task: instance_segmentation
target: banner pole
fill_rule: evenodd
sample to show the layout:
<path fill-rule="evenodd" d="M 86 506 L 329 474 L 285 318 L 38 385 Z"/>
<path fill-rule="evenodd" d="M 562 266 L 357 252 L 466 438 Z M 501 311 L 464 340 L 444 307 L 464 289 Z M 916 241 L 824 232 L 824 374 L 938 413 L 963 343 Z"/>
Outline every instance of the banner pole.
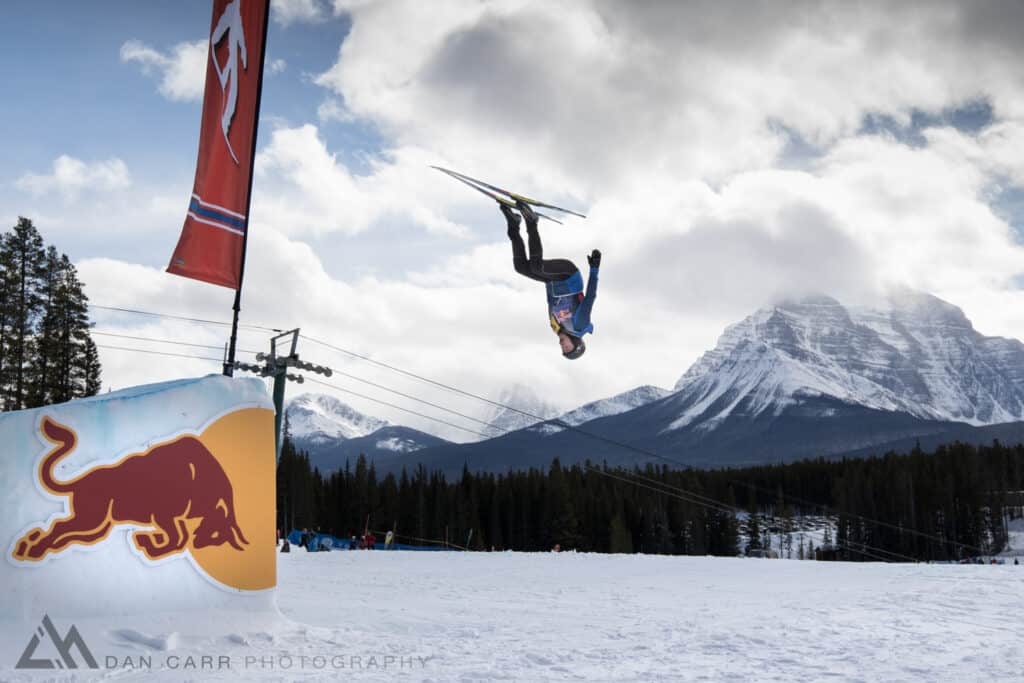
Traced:
<path fill-rule="evenodd" d="M 259 68 L 251 150 L 245 224 L 238 284 L 233 307 L 233 320 L 227 360 L 223 367 L 223 374 L 229 377 L 233 376 L 241 298 L 242 285 L 244 276 L 246 259 L 249 222 L 251 210 L 255 160 L 256 155 L 264 72 L 267 36 L 270 22 L 270 0 L 265 0 L 265 8 L 261 49 L 259 61 Z"/>

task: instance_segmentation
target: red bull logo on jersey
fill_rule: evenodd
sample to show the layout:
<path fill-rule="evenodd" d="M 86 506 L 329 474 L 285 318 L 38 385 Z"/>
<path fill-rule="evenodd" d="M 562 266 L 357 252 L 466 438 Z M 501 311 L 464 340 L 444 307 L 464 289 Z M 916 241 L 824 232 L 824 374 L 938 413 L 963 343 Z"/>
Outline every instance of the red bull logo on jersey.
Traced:
<path fill-rule="evenodd" d="M 255 577 L 238 567 L 252 568 L 255 557 L 269 554 L 273 565 L 274 464 L 273 449 L 273 411 L 251 408 L 228 412 L 198 434 L 186 434 L 163 440 L 111 461 L 93 464 L 72 475 L 57 475 L 59 466 L 83 446 L 73 428 L 45 415 L 39 423 L 40 436 L 49 446 L 36 468 L 37 488 L 47 496 L 63 501 L 65 511 L 29 528 L 14 541 L 10 559 L 22 566 L 45 563 L 76 549 L 88 549 L 107 542 L 119 529 L 126 533 L 132 551 L 145 561 L 160 562 L 177 557 L 189 557 L 200 571 L 221 584 L 232 588 L 253 590 L 273 586 L 273 570 L 257 570 Z M 260 435 L 266 443 L 260 448 Z"/>

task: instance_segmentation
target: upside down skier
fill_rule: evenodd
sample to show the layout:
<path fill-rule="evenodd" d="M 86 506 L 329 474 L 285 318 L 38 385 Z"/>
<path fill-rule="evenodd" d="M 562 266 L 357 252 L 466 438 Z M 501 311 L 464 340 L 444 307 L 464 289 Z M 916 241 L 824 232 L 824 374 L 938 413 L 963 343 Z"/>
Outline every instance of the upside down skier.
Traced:
<path fill-rule="evenodd" d="M 529 257 L 520 232 L 520 216 L 505 203 L 499 205 L 507 221 L 508 235 L 512 244 L 514 269 L 519 273 L 529 278 L 546 283 L 550 325 L 558 337 L 563 356 L 568 359 L 577 359 L 585 353 L 586 347 L 582 336 L 594 332 L 590 317 L 596 294 L 601 252 L 595 248 L 587 258 L 590 268 L 585 294 L 582 275 L 573 262 L 566 259 L 543 260 L 543 250 L 537 227 L 538 217 L 530 205 L 522 201 L 516 201 L 516 206 L 526 222 L 529 246 Z"/>

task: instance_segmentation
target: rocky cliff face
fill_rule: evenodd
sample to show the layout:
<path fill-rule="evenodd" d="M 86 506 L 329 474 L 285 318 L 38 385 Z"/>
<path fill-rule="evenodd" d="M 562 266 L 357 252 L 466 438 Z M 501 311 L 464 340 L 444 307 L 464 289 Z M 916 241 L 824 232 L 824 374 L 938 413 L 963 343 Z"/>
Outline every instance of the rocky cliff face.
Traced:
<path fill-rule="evenodd" d="M 1016 340 L 985 336 L 976 331 L 960 309 L 931 295 L 904 290 L 891 296 L 885 307 L 846 307 L 830 297 L 816 297 L 782 303 L 759 311 L 726 329 L 715 348 L 704 354 L 678 381 L 673 401 L 681 411 L 668 430 L 699 424 L 710 430 L 725 417 L 736 414 L 778 414 L 804 397 L 824 396 L 874 409 L 904 412 L 924 419 L 958 421 L 980 426 L 1018 420 L 1024 415 L 1024 345 Z"/>
<path fill-rule="evenodd" d="M 295 439 L 310 443 L 323 443 L 356 438 L 366 436 L 388 425 L 386 421 L 362 414 L 336 398 L 321 394 L 302 394 L 291 401 L 286 408 L 291 436 Z"/>

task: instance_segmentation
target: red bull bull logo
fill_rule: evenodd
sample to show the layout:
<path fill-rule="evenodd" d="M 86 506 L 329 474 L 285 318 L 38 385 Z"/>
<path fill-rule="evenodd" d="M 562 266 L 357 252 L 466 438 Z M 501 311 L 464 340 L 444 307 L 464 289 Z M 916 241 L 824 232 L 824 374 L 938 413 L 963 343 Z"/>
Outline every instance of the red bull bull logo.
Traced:
<path fill-rule="evenodd" d="M 190 556 L 199 570 L 226 587 L 254 590 L 274 585 L 273 552 L 274 472 L 272 411 L 251 408 L 233 411 L 216 420 L 199 435 L 188 434 L 165 440 L 111 462 L 91 466 L 71 477 L 56 476 L 55 469 L 79 447 L 79 437 L 73 429 L 49 416 L 42 417 L 38 431 L 50 446 L 39 462 L 36 473 L 40 489 L 64 502 L 65 512 L 27 530 L 14 541 L 11 559 L 25 566 L 48 561 L 76 547 L 94 546 L 105 541 L 119 528 L 125 529 L 134 552 L 149 561 L 162 561 L 175 556 Z M 263 557 L 261 570 L 247 571 L 256 555 Z"/>
<path fill-rule="evenodd" d="M 77 435 L 70 429 L 45 416 L 41 425 L 42 435 L 55 446 L 40 463 L 38 477 L 44 488 L 55 495 L 68 496 L 70 515 L 51 524 L 47 530 L 33 529 L 18 541 L 14 555 L 17 560 L 37 561 L 72 544 L 92 544 L 105 539 L 117 524 L 153 526 L 154 531 L 135 531 L 132 536 L 136 546 L 149 560 L 184 551 L 190 542 L 197 548 L 226 544 L 240 551 L 248 543 L 236 520 L 231 484 L 220 464 L 198 439 L 188 436 L 156 446 L 143 453 L 131 455 L 112 465 L 95 467 L 69 481 L 59 481 L 53 477 L 53 466 L 77 447 Z M 193 533 L 189 533 L 188 520 L 197 520 L 199 525 Z"/>

